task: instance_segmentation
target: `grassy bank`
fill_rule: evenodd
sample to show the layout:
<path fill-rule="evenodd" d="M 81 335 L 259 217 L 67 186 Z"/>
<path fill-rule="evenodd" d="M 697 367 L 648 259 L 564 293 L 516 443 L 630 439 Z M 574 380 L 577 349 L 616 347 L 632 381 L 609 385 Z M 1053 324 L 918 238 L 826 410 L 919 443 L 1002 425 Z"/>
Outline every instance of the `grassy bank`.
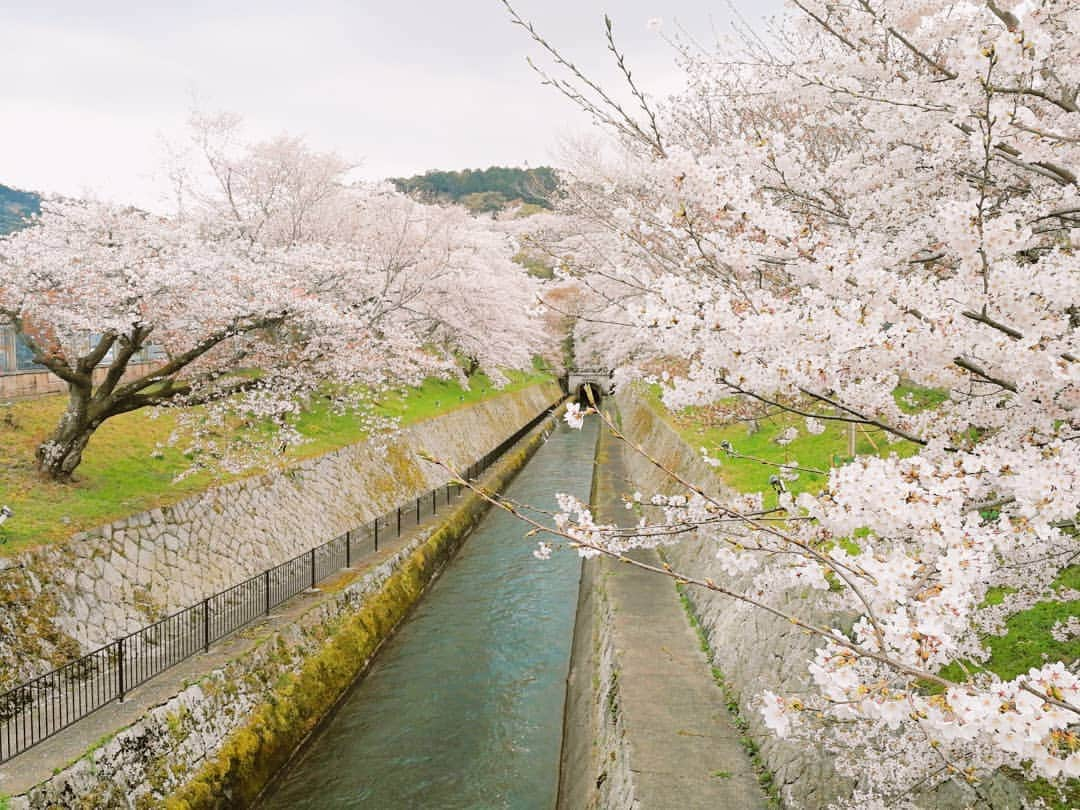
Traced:
<path fill-rule="evenodd" d="M 818 434 L 809 433 L 804 417 L 774 409 L 750 416 L 739 410 L 736 400 L 724 400 L 707 407 L 695 407 L 676 412 L 669 411 L 661 402 L 660 386 L 650 386 L 642 391 L 653 407 L 692 448 L 705 448 L 709 457 L 718 460 L 717 474 L 729 488 L 742 492 L 764 492 L 766 508 L 776 506 L 776 497 L 768 480 L 779 471 L 775 465 L 796 462 L 798 466 L 823 472 L 800 472 L 795 480 L 785 483 L 792 492 L 818 492 L 826 485 L 828 469 L 850 461 L 853 455 L 887 454 L 894 453 L 902 457 L 916 454 L 918 445 L 905 441 L 890 443 L 884 431 L 858 426 L 852 437 L 849 424 L 836 421 L 823 421 L 824 431 Z M 777 441 L 791 428 L 798 432 L 796 438 L 785 445 Z M 904 388 L 897 391 L 897 397 L 912 399 L 909 395 L 918 389 Z M 735 452 L 729 454 L 720 448 L 726 442 Z"/>
<path fill-rule="evenodd" d="M 239 477 L 200 472 L 176 482 L 176 476 L 191 465 L 179 448 L 160 448 L 175 427 L 175 417 L 167 411 L 155 419 L 140 411 L 109 419 L 93 436 L 73 484 L 59 484 L 45 480 L 37 473 L 33 452 L 55 426 L 64 410 L 66 398 L 59 395 L 0 405 L 0 503 L 10 506 L 16 515 L 0 528 L 0 556 L 31 546 L 63 539 L 78 531 L 93 528 L 127 515 L 175 503 L 207 488 Z M 485 376 L 476 375 L 467 391 L 455 381 L 430 379 L 421 386 L 382 397 L 376 412 L 409 424 L 551 379 L 547 374 L 510 373 L 510 386 L 496 390 Z M 364 427 L 353 414 L 338 414 L 324 404 L 317 404 L 300 417 L 298 427 L 308 441 L 289 450 L 284 458 L 288 463 L 320 455 L 365 439 Z"/>

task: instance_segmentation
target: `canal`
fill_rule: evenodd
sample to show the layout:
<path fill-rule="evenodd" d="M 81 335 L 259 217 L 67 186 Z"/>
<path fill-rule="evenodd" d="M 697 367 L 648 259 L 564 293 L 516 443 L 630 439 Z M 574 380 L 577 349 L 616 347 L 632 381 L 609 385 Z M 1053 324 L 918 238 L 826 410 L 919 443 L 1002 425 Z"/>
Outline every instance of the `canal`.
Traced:
<path fill-rule="evenodd" d="M 545 563 L 533 558 L 534 540 L 525 538 L 525 524 L 501 510 L 490 511 L 416 609 L 379 654 L 365 678 L 359 682 L 269 792 L 261 806 L 265 810 L 349 808 L 471 808 L 551 809 L 556 801 L 564 703 L 581 563 L 573 552 L 556 553 Z M 589 499 L 598 419 L 592 418 L 581 432 L 560 425 L 504 493 L 519 502 L 554 511 L 556 491 Z"/>

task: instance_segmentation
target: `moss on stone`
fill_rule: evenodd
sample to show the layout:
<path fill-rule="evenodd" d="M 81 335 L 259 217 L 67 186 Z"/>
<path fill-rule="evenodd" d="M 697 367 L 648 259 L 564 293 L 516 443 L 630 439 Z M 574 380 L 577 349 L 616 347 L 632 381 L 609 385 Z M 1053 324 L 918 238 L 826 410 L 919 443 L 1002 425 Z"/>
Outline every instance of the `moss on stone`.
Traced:
<path fill-rule="evenodd" d="M 190 718 L 191 711 L 186 706 L 182 706 L 175 712 L 171 712 L 166 715 L 166 721 L 172 741 L 175 745 L 187 737 L 185 726 Z"/>

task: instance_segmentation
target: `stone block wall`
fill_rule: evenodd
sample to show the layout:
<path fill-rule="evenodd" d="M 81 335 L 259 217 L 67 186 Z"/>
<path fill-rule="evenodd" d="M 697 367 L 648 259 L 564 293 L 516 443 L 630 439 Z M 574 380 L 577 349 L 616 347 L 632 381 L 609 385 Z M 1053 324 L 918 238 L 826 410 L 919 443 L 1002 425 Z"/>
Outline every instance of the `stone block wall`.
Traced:
<path fill-rule="evenodd" d="M 57 543 L 0 560 L 0 691 L 138 629 L 142 626 L 311 549 L 446 481 L 445 471 L 421 458 L 423 452 L 462 467 L 485 453 L 561 396 L 557 384 L 547 383 L 512 392 L 408 426 L 396 434 L 353 445 L 280 471 L 247 478 L 210 490 L 171 506 L 134 515 Z"/>
<path fill-rule="evenodd" d="M 25 370 L 23 371 L 0 372 L 0 399 L 20 399 L 29 398 L 67 391 L 67 383 L 52 373 L 44 370 Z M 147 362 L 145 363 L 132 363 L 121 378 L 125 382 L 142 376 L 152 370 L 157 363 Z M 93 375 L 95 384 L 100 382 L 107 374 L 108 368 L 102 367 L 94 370 Z"/>

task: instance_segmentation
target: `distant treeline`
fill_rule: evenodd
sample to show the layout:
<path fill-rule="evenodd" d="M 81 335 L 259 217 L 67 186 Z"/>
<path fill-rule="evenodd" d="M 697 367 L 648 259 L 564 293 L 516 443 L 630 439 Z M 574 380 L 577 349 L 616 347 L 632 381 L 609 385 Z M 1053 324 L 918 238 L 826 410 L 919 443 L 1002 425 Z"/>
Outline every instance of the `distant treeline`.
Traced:
<path fill-rule="evenodd" d="M 13 231 L 25 224 L 26 219 L 40 212 L 40 197 L 34 193 L 21 191 L 0 184 L 0 236 Z"/>
<path fill-rule="evenodd" d="M 557 174 L 550 166 L 527 169 L 504 167 L 491 167 L 483 170 L 433 171 L 407 178 L 395 178 L 391 180 L 398 190 L 429 202 L 458 202 L 474 212 L 492 212 L 501 210 L 517 200 L 527 205 L 551 208 L 551 199 L 558 186 Z"/>

